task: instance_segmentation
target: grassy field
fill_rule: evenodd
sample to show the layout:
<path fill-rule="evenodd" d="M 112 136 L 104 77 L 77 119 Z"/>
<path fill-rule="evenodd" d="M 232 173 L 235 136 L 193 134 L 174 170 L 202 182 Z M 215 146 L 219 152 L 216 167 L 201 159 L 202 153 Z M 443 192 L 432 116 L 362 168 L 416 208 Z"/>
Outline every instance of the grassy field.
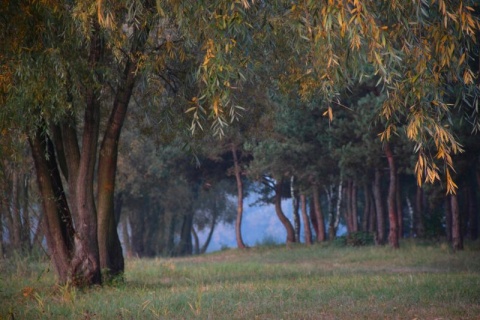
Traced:
<path fill-rule="evenodd" d="M 447 245 L 404 242 L 400 250 L 395 251 L 387 247 L 371 247 L 351 248 L 317 245 L 310 247 L 301 246 L 252 248 L 246 251 L 228 250 L 202 256 L 171 259 L 136 259 L 127 261 L 125 282 L 84 290 L 55 285 L 54 273 L 48 263 L 20 257 L 0 262 L 0 319 L 253 319 L 480 319 L 480 248 L 478 244 L 471 245 L 463 252 L 452 253 Z"/>

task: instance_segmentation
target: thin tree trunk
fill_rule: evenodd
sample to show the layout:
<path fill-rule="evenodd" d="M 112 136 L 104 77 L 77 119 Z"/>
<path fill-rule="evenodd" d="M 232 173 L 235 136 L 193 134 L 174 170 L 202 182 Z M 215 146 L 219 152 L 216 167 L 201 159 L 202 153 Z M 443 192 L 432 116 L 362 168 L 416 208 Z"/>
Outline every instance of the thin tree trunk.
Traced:
<path fill-rule="evenodd" d="M 246 247 L 243 240 L 242 235 L 241 229 L 243 213 L 243 184 L 241 176 L 241 170 L 238 159 L 236 146 L 233 142 L 231 149 L 234 161 L 234 171 L 236 180 L 237 188 L 237 214 L 236 219 L 235 228 L 237 247 L 241 249 L 245 249 Z"/>
<path fill-rule="evenodd" d="M 10 205 L 12 217 L 12 228 L 10 231 L 12 234 L 12 244 L 13 250 L 21 250 L 21 241 L 22 235 L 21 233 L 22 229 L 20 212 L 19 193 L 19 183 L 18 170 L 15 166 L 12 171 L 12 185 Z"/>
<path fill-rule="evenodd" d="M 399 248 L 398 229 L 398 218 L 396 210 L 396 179 L 397 175 L 395 163 L 392 152 L 388 143 L 385 143 L 385 153 L 388 161 L 389 167 L 389 186 L 387 202 L 388 204 L 389 230 L 388 240 L 391 247 L 397 249 Z"/>
<path fill-rule="evenodd" d="M 352 209 L 351 202 L 352 204 L 352 198 L 351 200 L 352 192 L 352 181 L 350 178 L 347 182 L 344 193 L 345 193 L 346 206 L 345 211 L 345 221 L 347 229 L 347 233 L 350 234 L 353 232 Z"/>
<path fill-rule="evenodd" d="M 471 175 L 469 179 L 468 194 L 468 235 L 471 240 L 475 240 L 478 239 L 479 233 L 479 229 L 478 222 L 479 224 L 478 213 L 477 192 L 476 183 L 474 175 Z M 476 172 L 473 169 L 472 172 Z"/>
<path fill-rule="evenodd" d="M 208 248 L 209 244 L 210 244 L 213 233 L 216 225 L 217 216 L 216 209 L 214 213 L 213 211 L 213 216 L 212 221 L 210 226 L 210 230 L 208 234 L 207 238 L 204 243 L 200 249 L 200 254 L 204 254 Z"/>
<path fill-rule="evenodd" d="M 445 224 L 446 238 L 448 242 L 452 242 L 452 229 L 453 231 L 452 224 L 452 208 L 451 204 L 450 195 L 446 195 L 444 202 L 445 210 Z"/>
<path fill-rule="evenodd" d="M 193 243 L 193 254 L 198 255 L 200 253 L 199 240 L 198 234 L 195 229 L 196 228 L 192 227 Z"/>
<path fill-rule="evenodd" d="M 317 224 L 317 228 L 316 232 L 317 236 L 317 242 L 321 242 L 325 241 L 326 237 L 325 232 L 325 226 L 323 214 L 321 209 L 320 198 L 320 194 L 319 190 L 318 185 L 314 184 L 313 187 L 313 202 Z"/>
<path fill-rule="evenodd" d="M 310 226 L 310 222 L 307 211 L 307 202 L 305 194 L 301 194 L 300 196 L 301 206 L 302 216 L 304 223 L 304 228 L 305 242 L 308 246 L 312 244 L 312 235 Z"/>
<path fill-rule="evenodd" d="M 299 207 L 299 203 L 298 198 L 295 191 L 294 184 L 294 177 L 292 174 L 290 181 L 290 193 L 292 201 L 292 212 L 294 224 L 293 225 L 295 233 L 295 240 L 296 242 L 300 242 L 300 224 Z"/>
<path fill-rule="evenodd" d="M 130 258 L 133 257 L 132 245 L 129 233 L 128 227 L 129 219 L 127 215 L 125 214 L 124 213 L 124 218 L 121 220 L 123 220 L 121 224 L 122 228 L 123 242 L 125 247 L 126 255 L 126 256 Z"/>
<path fill-rule="evenodd" d="M 328 206 L 328 222 L 329 226 L 328 231 L 328 237 L 329 241 L 330 241 L 334 240 L 336 236 L 335 219 L 335 213 L 334 202 L 336 202 L 336 194 L 334 184 L 331 184 L 329 190 L 327 187 L 326 190 Z"/>
<path fill-rule="evenodd" d="M 396 198 L 396 209 L 398 221 L 398 238 L 402 240 L 404 232 L 403 221 L 403 208 L 401 198 L 401 194 L 400 183 L 399 174 L 397 174 L 396 185 L 396 194 L 395 192 Z"/>
<path fill-rule="evenodd" d="M 377 237 L 376 237 L 378 245 L 383 245 L 385 241 L 385 225 L 384 210 L 381 193 L 380 187 L 381 179 L 381 173 L 379 168 L 375 168 L 375 174 L 373 186 L 373 194 L 376 212 L 376 221 L 377 227 L 376 233 Z"/>
<path fill-rule="evenodd" d="M 423 238 L 425 235 L 425 230 L 423 220 L 423 197 L 424 199 L 423 191 L 422 187 L 417 185 L 416 194 L 416 201 L 415 206 L 413 223 L 414 225 L 414 233 L 416 237 Z"/>
<path fill-rule="evenodd" d="M 370 189 L 367 184 L 364 184 L 364 204 L 365 202 L 362 220 L 362 231 L 366 231 L 365 232 L 369 231 L 369 223 L 371 208 L 370 209 L 371 204 L 371 200 L 370 202 L 371 197 L 370 193 Z"/>
<path fill-rule="evenodd" d="M 281 200 L 283 179 L 277 179 L 275 186 L 275 211 L 280 221 L 283 225 L 285 228 L 287 233 L 287 237 L 286 242 L 287 244 L 295 242 L 295 234 L 294 229 L 292 225 L 288 219 L 284 214 L 281 207 Z"/>
<path fill-rule="evenodd" d="M 357 232 L 359 231 L 358 226 L 358 219 L 357 200 L 357 185 L 355 180 L 354 179 L 352 183 L 351 198 L 351 212 L 352 228 L 353 232 Z"/>
<path fill-rule="evenodd" d="M 461 231 L 461 218 L 460 213 L 457 196 L 458 195 L 454 194 L 450 196 L 451 203 L 452 221 L 452 246 L 455 251 L 462 250 L 463 250 L 463 239 Z"/>

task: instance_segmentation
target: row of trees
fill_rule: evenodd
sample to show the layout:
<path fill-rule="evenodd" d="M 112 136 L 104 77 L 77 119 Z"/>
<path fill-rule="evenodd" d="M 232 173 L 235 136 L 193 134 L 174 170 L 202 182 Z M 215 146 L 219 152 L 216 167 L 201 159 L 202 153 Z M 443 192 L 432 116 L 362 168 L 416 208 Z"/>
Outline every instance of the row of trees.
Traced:
<path fill-rule="evenodd" d="M 410 197 L 407 182 L 413 173 L 418 184 L 442 180 L 449 196 L 445 211 L 455 249 L 461 249 L 462 228 L 475 230 L 475 213 L 462 226 L 456 185 L 466 173 L 478 161 L 471 129 L 477 129 L 479 7 L 475 1 L 450 2 L 445 0 L 387 1 L 330 0 L 325 2 L 255 1 L 160 1 L 140 0 L 118 1 L 7 1 L 0 9 L 1 39 L 0 116 L 4 178 L 12 183 L 5 185 L 2 217 L 9 223 L 12 239 L 22 239 L 20 230 L 30 229 L 27 206 L 38 212 L 35 226 L 42 226 L 59 281 L 83 285 L 101 284 L 102 276 L 121 275 L 125 266 L 117 228 L 120 205 L 142 207 L 142 215 L 128 216 L 130 243 L 140 254 L 185 253 L 192 251 L 191 235 L 195 211 L 211 212 L 211 220 L 228 206 L 227 196 L 202 195 L 202 189 L 216 189 L 222 159 L 235 183 L 237 195 L 237 242 L 244 247 L 240 231 L 244 178 L 264 184 L 265 201 L 272 201 L 287 232 L 287 241 L 298 241 L 298 222 L 294 229 L 281 210 L 283 182 L 290 181 L 290 195 L 299 197 L 306 218 L 306 199 L 311 194 L 318 239 L 322 228 L 334 237 L 345 197 L 345 223 L 353 233 L 358 229 L 358 193 L 363 195 L 364 220 L 376 231 L 380 243 L 386 240 L 384 210 L 388 212 L 388 240 L 393 247 L 398 247 L 401 208 Z M 145 134 L 162 151 L 164 167 L 155 166 L 156 152 L 148 165 L 145 149 L 128 147 L 129 153 L 139 150 L 141 159 L 124 158 L 125 188 L 118 191 L 116 179 L 119 161 L 119 140 L 129 107 L 135 106 L 134 120 L 145 119 L 127 142 L 133 146 Z M 36 172 L 41 209 L 27 201 L 25 180 L 19 170 L 26 143 Z M 182 144 L 204 163 L 201 171 L 185 164 L 185 158 L 175 156 Z M 128 177 L 137 165 L 144 181 L 148 176 L 162 179 L 153 185 L 132 183 Z M 460 201 L 461 206 L 475 207 L 476 187 L 470 182 L 467 201 Z M 221 142 L 213 142 L 199 131 L 208 125 Z M 382 185 L 388 181 L 387 210 L 382 208 Z M 416 208 L 427 207 L 421 191 L 416 191 Z M 189 123 L 192 137 L 185 140 L 179 133 Z M 322 219 L 322 190 L 328 218 Z M 157 228 L 145 217 L 156 213 Z M 144 248 L 155 239 L 157 247 Z M 180 231 L 180 241 L 175 240 L 175 229 Z M 151 196 L 157 189 L 164 197 Z M 418 209 L 415 226 L 421 224 Z M 416 153 L 413 163 L 408 155 Z M 171 169 L 173 162 L 181 171 Z"/>

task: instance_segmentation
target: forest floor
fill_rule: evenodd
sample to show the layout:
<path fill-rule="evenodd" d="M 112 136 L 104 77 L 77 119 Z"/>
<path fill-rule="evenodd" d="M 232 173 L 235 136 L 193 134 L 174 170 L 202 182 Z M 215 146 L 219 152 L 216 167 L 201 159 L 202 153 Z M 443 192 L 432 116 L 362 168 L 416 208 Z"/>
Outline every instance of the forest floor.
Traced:
<path fill-rule="evenodd" d="M 480 243 L 468 244 L 465 251 L 453 253 L 447 244 L 404 241 L 398 251 L 387 247 L 339 247 L 331 245 L 259 247 L 241 251 L 232 249 L 199 256 L 181 258 L 127 259 L 125 281 L 84 290 L 56 285 L 52 268 L 47 261 L 20 256 L 7 260 L 0 260 L 0 320 L 7 319 L 480 319 Z"/>

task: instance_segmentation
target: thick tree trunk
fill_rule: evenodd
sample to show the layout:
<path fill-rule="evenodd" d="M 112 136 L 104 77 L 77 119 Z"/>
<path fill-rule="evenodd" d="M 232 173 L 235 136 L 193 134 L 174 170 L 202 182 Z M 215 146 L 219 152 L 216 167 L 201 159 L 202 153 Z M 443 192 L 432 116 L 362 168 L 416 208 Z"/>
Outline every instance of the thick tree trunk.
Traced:
<path fill-rule="evenodd" d="M 388 238 L 389 244 L 392 248 L 399 249 L 398 226 L 398 218 L 396 210 L 396 179 L 397 175 L 395 163 L 392 152 L 388 143 L 385 143 L 385 153 L 388 161 L 389 167 L 389 185 L 387 202 L 388 206 L 389 228 L 389 233 Z"/>
<path fill-rule="evenodd" d="M 75 221 L 75 250 L 71 266 L 71 277 L 74 284 L 78 286 L 88 286 L 96 284 L 101 284 L 101 278 L 97 232 L 97 212 L 94 199 L 94 174 L 97 152 L 97 142 L 99 130 L 99 116 L 100 116 L 97 93 L 92 89 L 87 89 L 87 101 L 85 110 L 84 125 L 84 130 L 82 140 L 82 148 L 76 181 L 72 181 L 75 185 L 75 197 L 73 205 L 78 218 Z M 98 50 L 99 44 L 95 43 L 93 50 Z"/>
<path fill-rule="evenodd" d="M 136 79 L 136 71 L 138 66 L 137 53 L 142 51 L 146 41 L 146 37 L 139 37 L 138 43 L 134 44 L 132 48 L 130 57 L 127 61 L 124 71 L 122 82 L 118 87 L 114 101 L 113 106 L 100 149 L 98 176 L 98 237 L 101 268 L 113 276 L 122 274 L 124 270 L 124 260 L 121 245 L 117 231 L 117 223 L 115 220 L 114 201 L 115 181 L 117 166 L 118 150 L 118 146 L 121 130 L 124 123 L 129 102 L 132 94 Z"/>
<path fill-rule="evenodd" d="M 312 235 L 310 225 L 310 220 L 308 216 L 307 209 L 307 202 L 305 194 L 301 194 L 300 196 L 302 217 L 304 224 L 304 230 L 305 242 L 308 246 L 312 244 Z"/>
<path fill-rule="evenodd" d="M 385 225 L 384 208 L 382 200 L 380 183 L 381 185 L 381 174 L 380 169 L 376 168 L 375 171 L 375 175 L 373 185 L 373 194 L 376 212 L 376 219 L 377 229 L 376 227 L 377 243 L 382 246 L 385 242 Z"/>
<path fill-rule="evenodd" d="M 236 237 L 237 247 L 241 249 L 245 249 L 246 247 L 243 240 L 242 235 L 241 229 L 243 214 L 243 184 L 241 176 L 241 170 L 240 165 L 238 160 L 236 144 L 232 143 L 231 151 L 233 156 L 234 164 L 234 172 L 236 180 L 237 190 L 237 213 L 235 225 L 235 231 Z"/>
<path fill-rule="evenodd" d="M 180 241 L 178 246 L 177 255 L 180 256 L 192 255 L 193 251 L 192 237 L 193 221 L 193 214 L 184 214 L 183 218 L 180 236 Z"/>
<path fill-rule="evenodd" d="M 285 227 L 287 234 L 286 242 L 287 244 L 295 242 L 295 232 L 293 227 L 291 223 L 288 219 L 284 214 L 281 205 L 281 201 L 282 189 L 283 179 L 276 179 L 275 190 L 275 211 L 277 216 L 284 227 Z"/>
<path fill-rule="evenodd" d="M 66 213 L 62 216 L 62 210 L 67 208 L 59 208 L 59 202 L 56 201 L 58 193 L 55 178 L 56 173 L 52 170 L 52 164 L 55 160 L 51 148 L 47 148 L 46 142 L 47 138 L 42 132 L 38 132 L 35 136 L 30 136 L 29 141 L 36 170 L 37 176 L 37 180 L 42 201 L 42 205 L 45 217 L 43 223 L 49 252 L 60 283 L 66 283 L 69 279 L 69 273 L 72 250 L 73 245 L 69 225 L 69 223 L 71 228 L 71 220 Z"/>
<path fill-rule="evenodd" d="M 326 237 L 325 232 L 325 226 L 323 214 L 321 209 L 320 198 L 320 194 L 319 190 L 318 185 L 314 184 L 313 187 L 313 204 L 315 212 L 315 215 L 317 223 L 317 230 L 316 228 L 317 240 L 318 242 L 322 242 L 325 241 Z"/>
<path fill-rule="evenodd" d="M 458 195 L 454 194 L 450 196 L 450 197 L 452 217 L 452 246 L 455 251 L 459 250 L 463 250 L 463 239 L 461 229 L 461 219 L 457 196 Z"/>

